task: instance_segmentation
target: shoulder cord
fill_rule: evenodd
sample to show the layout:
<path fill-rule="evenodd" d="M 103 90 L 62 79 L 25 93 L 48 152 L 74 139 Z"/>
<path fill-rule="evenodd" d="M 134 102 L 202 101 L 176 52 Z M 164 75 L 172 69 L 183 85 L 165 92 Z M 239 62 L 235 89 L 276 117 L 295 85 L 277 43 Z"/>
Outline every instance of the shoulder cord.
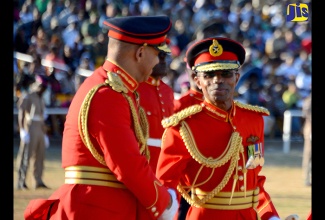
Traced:
<path fill-rule="evenodd" d="M 81 138 L 86 147 L 87 147 L 95 159 L 100 163 L 107 166 L 104 157 L 97 152 L 90 139 L 88 131 L 87 122 L 90 104 L 91 100 L 98 89 L 103 86 L 108 86 L 107 82 L 96 86 L 89 91 L 84 100 L 81 107 L 79 114 L 78 126 L 80 133 Z M 145 155 L 149 161 L 150 156 L 147 144 L 149 126 L 147 120 L 144 110 L 140 107 L 139 111 L 140 117 L 140 121 L 139 119 L 134 105 L 131 98 L 124 93 L 122 94 L 126 99 L 129 103 L 132 115 L 135 132 L 137 138 L 140 144 L 140 153 Z"/>
<path fill-rule="evenodd" d="M 208 158 L 203 155 L 199 151 L 197 147 L 194 139 L 189 127 L 185 121 L 181 121 L 180 134 L 184 142 L 186 147 L 193 159 L 202 165 L 201 169 L 204 166 L 212 168 L 214 173 L 214 169 L 223 165 L 230 160 L 230 165 L 223 179 L 217 187 L 207 194 L 204 198 L 200 199 L 195 196 L 194 185 L 190 187 L 183 186 L 179 184 L 177 187 L 177 189 L 181 194 L 184 199 L 191 205 L 196 207 L 200 207 L 212 198 L 223 189 L 228 182 L 234 169 L 238 170 L 238 162 L 240 153 L 245 152 L 242 143 L 241 145 L 242 139 L 238 132 L 234 131 L 231 136 L 225 150 L 218 158 L 214 159 L 210 157 Z M 234 177 L 234 183 L 232 193 L 233 195 L 234 187 L 236 184 L 236 178 L 238 179 L 237 173 Z M 192 194 L 191 196 L 186 192 L 185 188 L 191 188 Z M 206 182 L 209 180 L 212 175 L 204 182 Z M 195 175 L 198 176 L 201 170 Z"/>

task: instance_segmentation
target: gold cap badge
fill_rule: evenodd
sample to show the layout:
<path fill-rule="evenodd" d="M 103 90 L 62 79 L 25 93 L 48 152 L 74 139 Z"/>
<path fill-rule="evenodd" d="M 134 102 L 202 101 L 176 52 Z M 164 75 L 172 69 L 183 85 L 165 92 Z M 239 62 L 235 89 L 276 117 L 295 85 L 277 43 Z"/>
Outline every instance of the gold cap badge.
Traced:
<path fill-rule="evenodd" d="M 212 44 L 209 48 L 209 51 L 211 55 L 215 57 L 216 56 L 220 56 L 223 52 L 223 47 L 219 44 L 217 40 L 213 39 L 213 43 Z"/>

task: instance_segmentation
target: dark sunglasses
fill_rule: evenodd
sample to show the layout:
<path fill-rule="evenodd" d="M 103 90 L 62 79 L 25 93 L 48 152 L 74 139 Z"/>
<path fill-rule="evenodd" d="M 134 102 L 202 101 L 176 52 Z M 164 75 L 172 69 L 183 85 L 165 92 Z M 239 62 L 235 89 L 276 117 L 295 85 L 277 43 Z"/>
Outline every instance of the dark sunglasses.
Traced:
<path fill-rule="evenodd" d="M 198 77 L 202 77 L 206 79 L 211 79 L 215 77 L 217 75 L 222 77 L 223 78 L 229 78 L 233 77 L 234 74 L 237 73 L 237 70 L 224 70 L 222 71 L 216 71 L 202 72 L 202 74 L 201 75 L 197 74 Z"/>

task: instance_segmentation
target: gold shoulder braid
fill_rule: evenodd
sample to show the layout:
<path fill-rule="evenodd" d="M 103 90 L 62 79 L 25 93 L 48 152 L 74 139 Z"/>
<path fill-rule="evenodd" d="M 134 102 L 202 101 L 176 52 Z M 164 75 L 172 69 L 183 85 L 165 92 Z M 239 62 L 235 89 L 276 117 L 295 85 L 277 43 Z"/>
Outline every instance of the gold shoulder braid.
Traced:
<path fill-rule="evenodd" d="M 209 178 L 202 183 L 195 184 L 195 180 L 192 186 L 183 186 L 179 184 L 177 187 L 177 189 L 181 194 L 184 199 L 191 205 L 196 207 L 200 207 L 212 198 L 222 190 L 228 182 L 233 172 L 236 167 L 236 173 L 234 176 L 234 180 L 232 194 L 233 195 L 234 190 L 238 177 L 237 173 L 238 171 L 238 161 L 241 153 L 243 158 L 244 148 L 242 142 L 242 138 L 238 132 L 234 131 L 231 136 L 228 143 L 226 148 L 222 154 L 217 158 L 206 157 L 199 151 L 197 147 L 193 136 L 189 127 L 185 121 L 181 122 L 180 134 L 182 138 L 189 153 L 191 154 L 192 158 L 202 165 L 196 176 L 196 180 L 199 175 L 203 166 L 207 167 L 212 168 L 212 172 Z M 200 199 L 196 196 L 195 192 L 195 188 L 203 184 L 209 180 L 214 172 L 215 168 L 222 166 L 229 161 L 230 159 L 230 165 L 223 179 L 212 191 L 207 194 L 204 198 Z M 191 190 L 191 195 L 187 192 Z M 185 190 L 185 188 L 190 189 L 190 190 Z M 245 192 L 246 190 L 246 183 L 245 185 Z M 229 202 L 231 204 L 231 198 Z"/>
<path fill-rule="evenodd" d="M 135 130 L 136 136 L 140 144 L 140 153 L 143 154 L 143 152 L 149 161 L 149 152 L 148 148 L 146 144 L 147 141 L 149 128 L 146 116 L 144 111 L 141 107 L 139 110 L 140 116 L 140 121 L 136 112 L 136 108 L 133 103 L 131 98 L 126 95 L 128 91 L 126 87 L 124 86 L 122 81 L 118 75 L 111 72 L 107 72 L 108 79 L 106 79 L 104 83 L 94 86 L 87 94 L 81 106 L 79 113 L 78 126 L 80 133 L 81 138 L 86 147 L 88 148 L 95 159 L 100 163 L 106 166 L 106 163 L 102 155 L 100 155 L 94 147 L 90 139 L 88 131 L 87 122 L 90 104 L 91 100 L 100 87 L 105 86 L 111 86 L 113 90 L 118 92 L 122 92 L 122 94 L 127 100 L 129 104 L 131 111 Z"/>
<path fill-rule="evenodd" d="M 188 117 L 189 116 L 193 115 L 201 111 L 202 111 L 202 106 L 198 104 L 197 104 L 186 108 L 178 112 L 167 118 L 163 119 L 161 123 L 162 123 L 163 128 L 167 128 L 168 127 L 177 125 L 180 121 Z"/>
<path fill-rule="evenodd" d="M 267 114 L 265 115 L 270 115 L 270 114 L 269 110 L 261 106 L 247 104 L 241 103 L 237 101 L 234 101 L 235 105 L 241 108 L 257 112 Z"/>

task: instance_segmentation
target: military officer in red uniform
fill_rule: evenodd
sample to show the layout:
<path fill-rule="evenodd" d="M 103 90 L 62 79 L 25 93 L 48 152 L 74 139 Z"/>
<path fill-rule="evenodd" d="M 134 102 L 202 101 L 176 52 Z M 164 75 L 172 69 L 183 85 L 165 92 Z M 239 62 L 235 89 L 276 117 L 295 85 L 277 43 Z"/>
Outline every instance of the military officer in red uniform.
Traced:
<path fill-rule="evenodd" d="M 139 105 L 139 96 L 137 90 L 139 83 L 147 80 L 152 72 L 153 67 L 158 63 L 158 52 L 169 49 L 165 42 L 167 33 L 171 27 L 170 19 L 166 16 L 131 16 L 127 17 L 118 17 L 109 19 L 104 23 L 108 29 L 109 38 L 107 59 L 103 65 L 95 70 L 82 84 L 75 95 L 70 106 L 66 119 L 63 136 L 62 149 L 62 165 L 65 170 L 65 183 L 47 199 L 37 199 L 30 201 L 24 213 L 26 220 L 33 219 L 85 220 L 94 219 L 131 220 L 141 219 L 139 210 L 145 210 L 148 219 L 155 219 L 164 220 L 171 219 L 177 211 L 178 205 L 175 190 L 164 187 L 157 179 L 148 162 L 149 152 L 146 144 L 148 136 L 148 123 L 143 110 Z"/>
<path fill-rule="evenodd" d="M 269 115 L 269 111 L 263 107 L 248 105 L 233 100 L 235 88 L 240 76 L 238 70 L 245 60 L 245 50 L 241 44 L 228 38 L 213 37 L 201 40 L 191 45 L 186 52 L 186 61 L 196 75 L 194 79 L 197 85 L 202 91 L 204 95 L 204 101 L 200 104 L 193 105 L 178 112 L 163 120 L 162 124 L 166 129 L 162 138 L 161 154 L 158 161 L 156 174 L 162 183 L 171 188 L 177 189 L 182 196 L 191 206 L 187 213 L 186 219 L 193 219 L 208 220 L 217 218 L 221 220 L 280 220 L 279 216 L 268 193 L 264 188 L 265 176 L 260 175 L 264 162 L 264 134 L 263 115 Z"/>
<path fill-rule="evenodd" d="M 174 93 L 173 89 L 162 80 L 165 75 L 166 77 L 168 65 L 167 67 L 166 57 L 169 52 L 165 52 L 161 51 L 158 56 L 159 56 L 159 63 L 154 67 L 151 75 L 147 81 L 143 83 L 140 83 L 138 90 L 140 97 L 140 105 L 144 110 L 146 114 L 149 126 L 149 137 L 147 141 L 148 148 L 150 152 L 150 158 L 149 162 L 154 172 L 155 172 L 159 155 L 160 153 L 161 139 L 164 129 L 161 123 L 162 119 L 169 117 L 173 114 L 173 109 Z"/>

